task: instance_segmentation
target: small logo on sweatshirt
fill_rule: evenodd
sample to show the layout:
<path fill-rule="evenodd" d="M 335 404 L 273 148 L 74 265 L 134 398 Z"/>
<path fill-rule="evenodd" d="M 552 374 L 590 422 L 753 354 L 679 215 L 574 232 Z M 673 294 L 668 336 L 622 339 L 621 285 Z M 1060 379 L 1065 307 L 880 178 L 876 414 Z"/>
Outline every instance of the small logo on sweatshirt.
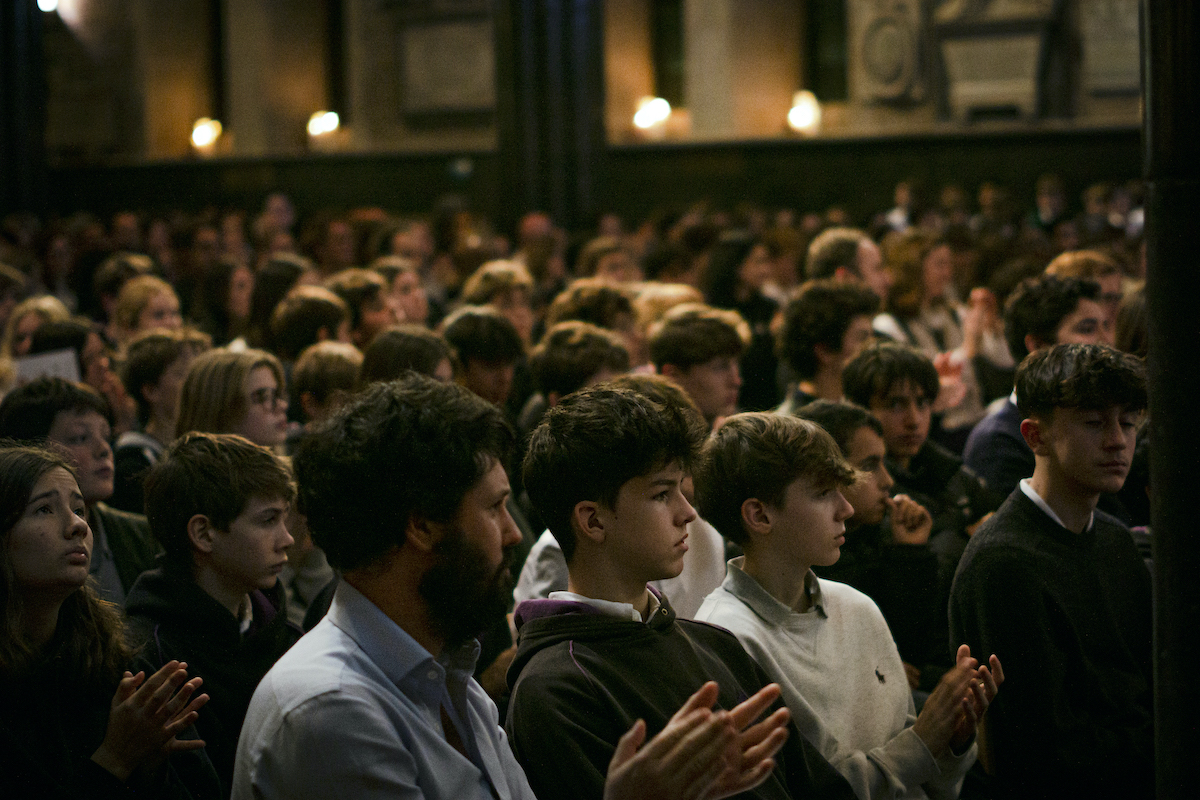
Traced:
<path fill-rule="evenodd" d="M 880 683 L 883 684 L 886 682 L 886 677 L 877 669 L 875 669 L 875 675 Z"/>

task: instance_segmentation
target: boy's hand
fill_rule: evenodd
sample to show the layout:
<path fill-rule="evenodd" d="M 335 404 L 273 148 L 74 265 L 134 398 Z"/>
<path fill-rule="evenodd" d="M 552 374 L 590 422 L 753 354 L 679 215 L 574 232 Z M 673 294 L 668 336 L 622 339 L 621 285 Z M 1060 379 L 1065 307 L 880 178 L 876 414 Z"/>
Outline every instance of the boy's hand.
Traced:
<path fill-rule="evenodd" d="M 984 714 L 996 696 L 1000 686 L 1004 681 L 1004 673 L 998 657 L 994 654 L 989 657 L 989 665 L 979 666 L 975 677 L 969 685 L 969 694 L 964 700 L 964 713 L 959 725 L 951 741 L 951 747 L 957 752 L 962 752 L 971 741 Z M 959 647 L 959 655 L 966 653 L 969 657 L 969 647 L 964 644 Z"/>
<path fill-rule="evenodd" d="M 978 684 L 977 661 L 971 657 L 969 648 L 965 644 L 958 649 L 955 667 L 945 673 L 927 699 L 912 728 L 935 758 L 940 758 L 948 748 L 957 744 L 964 747 L 974 733 L 974 722 L 969 725 L 970 732 L 965 741 L 959 736 L 967 727 L 963 722 L 971 706 L 972 684 Z"/>
<path fill-rule="evenodd" d="M 914 545 L 922 545 L 928 542 L 932 527 L 932 518 L 925 508 L 906 495 L 899 495 L 889 499 L 888 503 L 891 513 L 893 539 L 897 544 Z"/>
<path fill-rule="evenodd" d="M 779 695 L 778 687 L 772 684 L 730 711 L 711 711 L 719 693 L 716 682 L 708 682 L 685 703 L 660 733 L 642 747 L 645 737 L 645 724 L 639 720 L 619 741 L 608 771 L 605 786 L 604 800 L 716 800 L 750 789 L 762 782 L 775 766 L 773 757 L 786 739 L 787 709 L 781 709 L 756 725 L 750 725 Z"/>

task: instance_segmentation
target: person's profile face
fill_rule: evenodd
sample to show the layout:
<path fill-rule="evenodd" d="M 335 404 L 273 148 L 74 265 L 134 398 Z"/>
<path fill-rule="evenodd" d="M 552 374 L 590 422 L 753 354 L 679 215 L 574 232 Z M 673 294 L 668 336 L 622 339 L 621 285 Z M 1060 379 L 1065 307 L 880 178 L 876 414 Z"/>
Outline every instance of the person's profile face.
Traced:
<path fill-rule="evenodd" d="M 78 487 L 86 503 L 90 504 L 110 497 L 114 490 L 114 469 L 113 452 L 110 445 L 111 429 L 107 420 L 98 411 L 88 410 L 64 410 L 55 415 L 47 437 L 49 441 L 58 446 L 71 460 L 78 476 Z"/>
<path fill-rule="evenodd" d="M 14 325 L 13 356 L 26 356 L 32 348 L 32 337 L 45 321 L 37 312 L 28 312 L 20 317 Z"/>
<path fill-rule="evenodd" d="M 282 498 L 251 497 L 243 510 L 229 525 L 227 531 L 217 531 L 212 540 L 213 548 L 210 554 L 214 568 L 229 585 L 245 593 L 258 589 L 272 589 L 287 562 L 287 548 L 295 543 L 286 526 L 289 504 Z"/>
<path fill-rule="evenodd" d="M 615 504 L 611 509 L 599 503 L 597 514 L 604 526 L 604 544 L 609 558 L 634 577 L 634 583 L 677 577 L 682 570 L 684 556 L 688 549 L 686 525 L 696 518 L 696 513 L 683 492 L 686 475 L 679 463 L 671 463 L 662 468 L 629 480 L 619 488 Z"/>
<path fill-rule="evenodd" d="M 854 509 L 837 485 L 819 485 L 803 475 L 790 482 L 784 491 L 783 504 L 779 507 L 765 506 L 772 525 L 768 542 L 770 556 L 799 570 L 806 570 L 813 566 L 830 566 L 839 559 L 841 546 L 845 543 L 846 520 L 852 516 Z"/>
<path fill-rule="evenodd" d="M 924 391 L 910 381 L 900 381 L 893 385 L 884 394 L 873 397 L 869 409 L 880 423 L 884 431 L 883 437 L 888 455 L 895 459 L 908 459 L 916 455 L 928 437 L 931 419 L 931 399 L 926 397 Z"/>
<path fill-rule="evenodd" d="M 860 278 L 865 285 L 881 299 L 886 298 L 893 281 L 891 274 L 885 269 L 881 252 L 878 246 L 871 240 L 865 238 L 859 241 L 857 253 L 856 264 Z"/>
<path fill-rule="evenodd" d="M 512 551 L 521 540 L 521 534 L 507 508 L 511 490 L 504 467 L 494 458 L 487 472 L 466 492 L 452 520 L 443 527 L 443 535 L 434 548 L 435 562 L 420 581 L 419 590 L 428 607 L 429 615 L 441 633 L 453 646 L 477 634 L 497 618 L 502 617 L 512 590 Z"/>
<path fill-rule="evenodd" d="M 842 493 L 854 508 L 854 514 L 847 523 L 852 526 L 880 523 L 888 509 L 889 491 L 895 483 L 885 467 L 886 447 L 883 438 L 871 428 L 865 425 L 854 432 L 847 443 L 845 458 L 858 471 L 857 479 L 853 485 L 843 489 Z"/>
<path fill-rule="evenodd" d="M 275 373 L 269 366 L 261 365 L 252 369 L 247 377 L 243 388 L 245 411 L 243 418 L 232 432 L 244 436 L 253 443 L 268 447 L 274 447 L 283 443 L 287 434 L 287 422 L 286 413 L 288 404 L 284 388 L 279 385 Z"/>

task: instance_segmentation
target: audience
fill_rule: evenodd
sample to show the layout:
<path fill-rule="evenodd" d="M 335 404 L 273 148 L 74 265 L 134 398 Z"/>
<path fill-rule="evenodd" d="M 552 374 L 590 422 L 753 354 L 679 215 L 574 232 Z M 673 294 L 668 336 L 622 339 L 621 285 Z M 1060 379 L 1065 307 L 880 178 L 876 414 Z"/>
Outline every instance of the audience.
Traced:
<path fill-rule="evenodd" d="M 1003 186 L 983 186 L 975 215 L 962 188 L 901 182 L 894 209 L 871 220 L 867 234 L 836 205 L 823 213 L 753 207 L 658 210 L 642 221 L 601 214 L 592 228 L 566 232 L 545 212 L 529 212 L 515 231 L 502 231 L 454 197 L 426 214 L 394 218 L 381 209 L 317 209 L 300 219 L 306 258 L 296 254 L 297 211 L 285 194 L 272 194 L 259 217 L 243 208 L 137 210 L 42 221 L 31 215 L 5 218 L 0 248 L 0 381 L 0 435 L 60 449 L 75 470 L 94 547 L 86 570 L 100 596 L 121 606 L 139 575 L 162 582 L 143 611 L 174 592 L 198 591 L 191 622 L 137 654 L 147 673 L 187 654 L 189 673 L 223 675 L 206 684 L 214 700 L 195 724 L 210 747 L 174 743 L 132 773 L 127 789 L 149 795 L 206 797 L 231 792 L 236 711 L 281 651 L 266 649 L 243 671 L 237 648 L 250 647 L 262 621 L 318 624 L 340 586 L 304 515 L 291 508 L 279 522 L 293 542 L 262 532 L 251 549 L 175 582 L 140 512 L 144 509 L 142 478 L 173 442 L 231 442 L 235 433 L 282 455 L 327 432 L 365 392 L 393 398 L 373 419 L 406 419 L 405 402 L 430 397 L 429 423 L 448 424 L 464 395 L 456 389 L 417 391 L 410 370 L 466 386 L 518 427 L 511 449 L 470 442 L 469 453 L 499 460 L 514 482 L 503 504 L 520 534 L 509 573 L 476 582 L 502 585 L 502 607 L 454 638 L 479 637 L 474 680 L 453 678 L 437 741 L 468 752 L 459 769 L 503 779 L 520 796 L 532 796 L 519 767 L 474 749 L 478 741 L 514 746 L 543 794 L 598 793 L 607 773 L 610 797 L 709 797 L 765 779 L 755 793 L 769 797 L 806 772 L 844 788 L 817 754 L 843 767 L 859 795 L 954 796 L 961 772 L 944 735 L 983 703 L 948 703 L 945 687 L 978 666 L 960 668 L 946 627 L 951 578 L 993 508 L 1023 480 L 1038 490 L 1041 453 L 1022 428 L 1057 432 L 1063 409 L 1029 411 L 1013 385 L 1013 364 L 1063 342 L 1113 343 L 1145 358 L 1144 247 L 1138 189 L 1096 184 L 1083 193 L 1084 213 L 1076 216 L 1061 179 L 1046 175 L 1037 186 L 1038 209 L 1024 220 Z M 705 685 L 706 671 L 647 645 L 646 658 L 670 676 L 649 715 L 627 697 L 593 719 L 558 699 L 508 714 L 507 667 L 525 696 L 555 647 L 535 643 L 562 615 L 504 617 L 509 603 L 569 590 L 594 605 L 614 586 L 638 588 L 667 561 L 679 574 L 650 580 L 653 601 L 688 619 L 725 577 L 725 559 L 747 548 L 722 607 L 743 609 L 751 583 L 778 604 L 771 570 L 786 567 L 788 592 L 804 587 L 815 634 L 861 620 L 895 648 L 871 640 L 881 666 L 862 679 L 862 704 L 840 716 L 850 679 L 826 692 L 781 671 L 794 716 L 816 739 L 790 742 L 778 759 L 801 772 L 780 778 L 767 761 L 781 734 L 778 723 L 754 725 L 769 696 L 735 707 L 768 679 L 729 640 L 675 621 L 671 636 L 694 637 L 730 662 L 710 674 L 737 675 L 730 685 Z M 621 408 L 629 391 L 648 409 L 746 450 L 735 470 L 756 475 L 741 501 L 761 504 L 771 529 L 695 518 L 673 528 L 688 551 L 678 562 L 626 539 L 626 517 L 614 522 L 618 541 L 560 543 L 563 526 L 528 502 L 519 468 L 527 434 L 581 404 L 600 419 L 617 412 L 586 405 L 602 393 Z M 849 504 L 827 519 L 847 532 L 834 565 L 774 549 L 776 513 L 791 501 L 774 490 L 801 480 L 809 466 L 753 472 L 758 433 L 738 411 L 768 409 L 813 420 L 833 437 L 807 449 L 856 470 L 838 489 Z M 1041 770 L 1025 736 L 1041 712 L 1029 703 L 1029 666 L 1018 648 L 1042 641 L 1037 631 L 992 647 L 1012 678 L 987 717 L 999 731 L 995 749 L 981 737 L 979 756 L 1012 795 L 1028 790 L 1014 764 Z M 104 737 L 105 709 L 120 679 L 106 683 L 65 680 L 62 701 L 86 709 L 81 739 L 12 774 L 49 767 L 44 795 L 71 795 Z M 1124 481 L 1105 480 L 1095 505 L 1135 525 L 1149 520 L 1148 426 L 1143 425 Z M 535 752 L 566 724 L 553 746 L 577 753 L 577 728 L 599 725 L 602 740 L 552 789 Z M 621 652 L 593 651 L 594 669 L 633 692 L 655 671 Z M 509 743 L 486 721 L 459 716 L 459 702 L 481 687 L 522 735 Z M 620 464 L 627 482 L 679 467 L 678 494 L 694 502 L 685 459 L 657 465 Z M 213 671 L 208 623 L 251 626 Z M 56 718 L 10 748 L 13 758 L 68 729 Z M 390 459 L 408 465 L 421 426 L 391 435 Z M 445 563 L 484 563 L 476 552 L 423 555 L 435 585 Z M 270 555 L 274 580 L 243 584 L 255 553 Z M 606 521 L 626 487 L 586 498 Z M 873 326 L 926 352 L 868 343 Z M 392 569 L 404 543 L 373 556 L 368 571 Z M 177 688 L 187 681 L 178 670 L 143 680 Z M 807 424 L 770 415 L 768 429 L 811 430 Z M 961 792 L 969 800 L 987 793 L 975 770 Z M 1124 590 L 1124 615 L 1140 613 L 1138 587 Z M 774 639 L 754 654 L 769 662 L 788 645 Z M 232 565 L 237 575 L 216 585 L 204 577 Z M 856 598 L 853 615 L 829 614 L 846 597 Z M 589 485 L 564 467 L 556 485 Z M 237 513 L 211 540 L 242 530 Z M 6 736 L 23 725 L 0 706 Z M 605 433 L 618 438 L 630 421 L 612 419 Z M 1056 563 L 1039 549 L 1028 568 Z M 222 604 L 235 594 L 271 602 Z M 112 779 L 88 775 L 104 797 Z M 434 527 L 456 515 L 453 496 Z M 813 728 L 798 709 L 820 709 Z M 412 461 L 436 475 L 438 459 Z M 25 359 L 63 349 L 73 357 Z M 404 573 L 420 595 L 420 570 Z M 1131 777 L 1146 754 L 1133 748 Z M 962 636 L 980 658 L 980 639 Z"/>
<path fill-rule="evenodd" d="M 524 465 L 525 482 L 532 501 L 561 546 L 570 571 L 568 590 L 521 604 L 514 612 L 520 637 L 510 676 L 512 694 L 506 725 L 513 750 L 538 798 L 601 798 L 605 771 L 619 746 L 618 739 L 631 720 L 643 720 L 649 734 L 666 728 L 671 711 L 713 681 L 719 702 L 740 730 L 778 699 L 779 692 L 728 631 L 677 618 L 666 598 L 648 590 L 646 582 L 678 576 L 686 553 L 687 525 L 697 516 L 682 492 L 685 478 L 705 436 L 705 426 L 678 406 L 665 406 L 635 391 L 599 386 L 572 394 L 550 410 L 532 437 Z M 779 750 L 761 784 L 747 793 L 749 797 L 854 797 L 848 783 L 789 724 L 788 710 L 780 708 L 747 731 L 745 737 L 771 740 Z"/>

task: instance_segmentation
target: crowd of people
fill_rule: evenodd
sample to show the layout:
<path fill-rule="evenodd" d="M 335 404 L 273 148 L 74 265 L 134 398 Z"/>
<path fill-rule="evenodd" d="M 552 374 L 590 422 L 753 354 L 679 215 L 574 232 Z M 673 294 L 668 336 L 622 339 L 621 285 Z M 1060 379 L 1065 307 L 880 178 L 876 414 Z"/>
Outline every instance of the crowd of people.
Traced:
<path fill-rule="evenodd" d="M 930 201 L 909 181 L 897 186 L 894 205 L 858 228 L 836 207 L 820 215 L 747 207 L 658 212 L 633 227 L 612 213 L 573 236 L 540 211 L 524 215 L 510 237 L 450 198 L 428 215 L 397 217 L 376 208 L 310 215 L 299 228 L 291 200 L 277 192 L 258 211 L 7 218 L 0 227 L 0 730 L 4 796 L 239 798 L 329 797 L 714 798 L 729 796 L 907 798 L 1153 795 L 1149 509 L 1143 223 L 1136 184 L 1089 186 L 1075 215 L 1059 178 L 1043 176 L 1027 212 L 1002 186 L 983 184 L 974 205 L 953 185 Z"/>

